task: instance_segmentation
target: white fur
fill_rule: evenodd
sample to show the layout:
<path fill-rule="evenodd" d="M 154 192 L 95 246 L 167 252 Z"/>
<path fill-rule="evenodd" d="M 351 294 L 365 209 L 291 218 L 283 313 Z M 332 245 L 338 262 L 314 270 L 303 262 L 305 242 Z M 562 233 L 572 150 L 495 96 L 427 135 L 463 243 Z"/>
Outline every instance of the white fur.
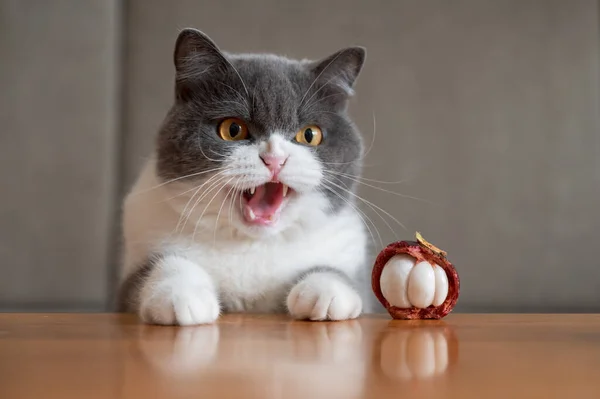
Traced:
<path fill-rule="evenodd" d="M 211 279 L 204 270 L 191 261 L 176 255 L 168 255 L 156 262 L 140 293 L 140 317 L 147 322 L 154 322 L 160 324 L 170 324 L 189 325 L 213 322 L 217 319 L 220 311 L 219 304 L 214 286 Z"/>
<path fill-rule="evenodd" d="M 355 277 L 366 260 L 366 236 L 361 219 L 351 207 L 334 214 L 328 211 L 329 203 L 323 193 L 317 189 L 322 177 L 321 166 L 308 149 L 275 136 L 268 144 L 242 147 L 234 152 L 227 163 L 228 170 L 210 180 L 199 190 L 184 179 L 168 184 L 162 183 L 156 175 L 154 158 L 148 161 L 124 204 L 123 224 L 125 243 L 123 278 L 136 271 L 150 256 L 162 255 L 138 297 L 140 315 L 144 320 L 167 324 L 197 324 L 211 322 L 219 316 L 219 304 L 224 311 L 274 312 L 282 308 L 291 283 L 303 272 L 316 266 L 325 266 L 337 269 Z M 330 273 L 310 274 L 291 293 L 298 300 L 288 299 L 287 304 L 294 317 L 346 319 L 357 317 L 362 307 L 359 295 L 341 279 Z M 267 182 L 271 177 L 258 156 L 266 145 L 284 153 L 289 157 L 278 178 L 296 192 L 285 205 L 279 221 L 272 227 L 250 227 L 244 224 L 239 207 L 239 198 L 233 189 L 244 189 Z M 302 302 L 307 294 L 311 300 L 330 301 L 325 312 L 311 310 Z"/>
<path fill-rule="evenodd" d="M 334 273 L 320 273 L 316 274 L 312 274 L 305 278 L 292 289 L 287 299 L 287 306 L 291 315 L 299 319 L 322 320 L 343 320 L 356 318 L 360 313 L 362 309 L 362 301 L 357 292 L 346 284 L 346 282 Z"/>

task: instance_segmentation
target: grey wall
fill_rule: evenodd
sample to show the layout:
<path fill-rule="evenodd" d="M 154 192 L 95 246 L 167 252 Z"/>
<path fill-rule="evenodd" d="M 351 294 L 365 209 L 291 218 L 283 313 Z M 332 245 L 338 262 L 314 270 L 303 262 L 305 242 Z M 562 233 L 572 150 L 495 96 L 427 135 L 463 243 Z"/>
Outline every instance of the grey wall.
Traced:
<path fill-rule="evenodd" d="M 59 1 L 0 0 L 0 188 L 0 309 L 99 309 L 106 306 L 109 286 L 108 273 L 112 250 L 112 234 L 118 174 L 119 81 L 120 67 L 119 56 L 120 38 L 119 3 L 115 0 L 84 2 L 75 0 Z"/>
<path fill-rule="evenodd" d="M 67 310 L 90 306 L 101 310 L 111 294 L 115 252 L 115 212 L 124 189 L 131 183 L 151 148 L 155 133 L 171 101 L 173 70 L 170 58 L 177 30 L 190 25 L 205 31 L 226 51 L 273 51 L 295 57 L 318 58 L 350 44 L 367 46 L 367 60 L 351 110 L 370 144 L 376 120 L 376 136 L 366 160 L 365 176 L 371 179 L 406 182 L 396 185 L 374 184 L 424 201 L 397 196 L 365 186 L 360 195 L 389 212 L 406 227 L 406 231 L 384 214 L 394 233 L 380 217 L 372 215 L 384 243 L 412 237 L 416 229 L 449 253 L 462 278 L 462 290 L 457 311 L 600 311 L 600 267 L 595 246 L 600 239 L 600 196 L 599 9 L 597 0 L 533 0 L 323 1 L 285 2 L 273 0 L 215 2 L 139 0 L 86 3 L 0 0 L 1 157 L 0 240 L 0 308 L 33 309 L 45 306 Z"/>

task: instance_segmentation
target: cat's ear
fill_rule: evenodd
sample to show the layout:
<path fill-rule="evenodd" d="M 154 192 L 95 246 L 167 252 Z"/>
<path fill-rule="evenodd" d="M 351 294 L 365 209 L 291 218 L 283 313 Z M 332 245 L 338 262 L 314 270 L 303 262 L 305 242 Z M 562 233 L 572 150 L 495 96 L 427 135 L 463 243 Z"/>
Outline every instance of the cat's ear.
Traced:
<path fill-rule="evenodd" d="M 363 67 L 366 57 L 366 48 L 357 46 L 343 49 L 323 59 L 312 63 L 312 70 L 316 77 L 315 79 L 323 84 L 332 84 L 338 86 L 348 94 L 352 94 L 355 83 Z"/>
<path fill-rule="evenodd" d="M 176 71 L 176 86 L 177 95 L 180 96 L 189 89 L 189 87 L 200 80 L 209 77 L 211 73 L 220 70 L 226 69 L 228 65 L 226 58 L 213 41 L 205 34 L 197 29 L 187 28 L 180 32 L 176 40 L 173 58 Z"/>
<path fill-rule="evenodd" d="M 182 71 L 191 66 L 202 64 L 214 64 L 222 61 L 223 55 L 215 43 L 205 34 L 197 29 L 187 28 L 180 32 L 176 40 L 173 58 L 175 67 L 178 72 Z"/>

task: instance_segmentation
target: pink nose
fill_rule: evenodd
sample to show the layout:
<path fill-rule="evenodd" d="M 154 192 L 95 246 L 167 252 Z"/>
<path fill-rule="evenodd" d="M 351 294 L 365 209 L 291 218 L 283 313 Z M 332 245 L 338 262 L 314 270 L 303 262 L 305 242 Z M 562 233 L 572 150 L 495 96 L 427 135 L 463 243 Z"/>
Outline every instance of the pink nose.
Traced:
<path fill-rule="evenodd" d="M 287 160 L 287 156 L 276 155 L 268 153 L 264 154 L 261 154 L 260 157 L 268 169 L 273 173 L 273 177 L 277 176 L 285 164 Z"/>

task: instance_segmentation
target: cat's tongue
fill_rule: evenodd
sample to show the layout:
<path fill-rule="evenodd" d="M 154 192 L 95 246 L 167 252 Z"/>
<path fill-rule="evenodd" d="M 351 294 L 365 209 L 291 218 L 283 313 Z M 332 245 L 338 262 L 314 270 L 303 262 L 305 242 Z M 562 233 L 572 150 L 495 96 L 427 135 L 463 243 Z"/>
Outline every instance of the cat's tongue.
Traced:
<path fill-rule="evenodd" d="M 247 202 L 244 208 L 244 217 L 247 223 L 267 225 L 276 221 L 284 198 L 284 185 L 280 183 L 266 183 L 266 184 L 256 187 L 253 195 L 247 194 L 245 195 Z"/>

